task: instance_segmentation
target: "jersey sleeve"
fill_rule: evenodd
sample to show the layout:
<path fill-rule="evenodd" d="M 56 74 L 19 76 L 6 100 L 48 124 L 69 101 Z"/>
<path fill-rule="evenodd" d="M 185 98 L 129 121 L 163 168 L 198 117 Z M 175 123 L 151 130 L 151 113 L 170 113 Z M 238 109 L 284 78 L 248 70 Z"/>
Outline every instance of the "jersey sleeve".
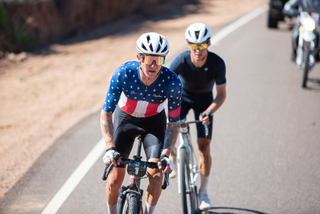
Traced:
<path fill-rule="evenodd" d="M 125 67 L 126 66 L 122 65 L 120 67 L 116 69 L 111 78 L 110 83 L 109 89 L 107 93 L 105 101 L 102 109 L 107 112 L 113 113 L 119 100 L 121 93 L 123 90 L 123 85 L 122 85 L 125 81 L 125 76 L 127 75 L 124 75 L 125 71 Z"/>
<path fill-rule="evenodd" d="M 182 93 L 182 85 L 180 80 L 177 75 L 176 75 L 173 73 L 171 81 L 168 86 L 167 92 L 168 106 L 168 114 L 169 122 L 176 122 L 180 120 L 181 99 Z"/>
<path fill-rule="evenodd" d="M 219 62 L 217 70 L 219 71 L 215 79 L 216 85 L 221 85 L 226 83 L 226 67 L 224 62 L 221 58 L 220 64 Z"/>

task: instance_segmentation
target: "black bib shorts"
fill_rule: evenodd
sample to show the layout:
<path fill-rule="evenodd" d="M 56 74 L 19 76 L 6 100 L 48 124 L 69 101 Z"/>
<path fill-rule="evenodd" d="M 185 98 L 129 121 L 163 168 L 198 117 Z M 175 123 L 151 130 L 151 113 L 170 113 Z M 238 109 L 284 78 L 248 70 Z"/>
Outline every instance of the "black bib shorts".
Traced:
<path fill-rule="evenodd" d="M 130 115 L 126 113 L 118 107 L 117 107 L 114 113 L 114 143 L 117 151 L 120 153 L 121 157 L 128 158 L 133 147 L 134 141 L 137 136 L 141 134 L 144 149 L 147 159 L 148 160 L 154 158 L 159 158 L 163 147 L 166 128 L 166 117 L 165 110 L 156 115 L 149 117 L 141 118 L 137 118 Z M 117 167 L 124 167 L 123 165 Z"/>
<path fill-rule="evenodd" d="M 195 120 L 198 120 L 201 113 L 202 113 L 206 110 L 208 106 L 210 106 L 213 101 L 213 96 L 212 92 L 201 94 L 193 94 L 183 89 L 182 98 L 180 118 L 184 120 L 190 109 L 194 109 L 194 114 Z M 205 132 L 204 127 L 201 123 L 197 123 L 196 125 L 197 131 L 197 137 L 200 138 L 205 138 Z M 213 121 L 213 116 L 209 116 L 210 122 L 208 126 L 209 134 L 211 140 L 212 135 Z"/>

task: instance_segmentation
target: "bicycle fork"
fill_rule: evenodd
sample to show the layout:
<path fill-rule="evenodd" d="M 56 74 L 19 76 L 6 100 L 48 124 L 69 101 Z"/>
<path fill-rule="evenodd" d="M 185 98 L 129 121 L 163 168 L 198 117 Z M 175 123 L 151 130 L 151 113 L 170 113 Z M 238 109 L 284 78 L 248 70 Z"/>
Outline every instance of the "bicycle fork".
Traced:
<path fill-rule="evenodd" d="M 127 194 L 132 193 L 136 195 L 137 195 L 138 201 L 138 209 L 140 212 L 142 205 L 142 201 L 141 201 L 143 194 L 143 190 L 141 189 L 139 189 L 140 179 L 137 177 L 133 175 L 130 175 L 128 184 L 130 185 L 126 186 L 122 185 L 120 189 L 120 194 L 118 199 L 117 212 L 118 213 L 122 213 L 123 209 L 124 200 L 126 200 Z"/>
<path fill-rule="evenodd" d="M 193 156 L 192 150 L 193 150 L 190 144 L 186 142 L 190 142 L 189 139 L 189 135 L 185 133 L 179 133 L 179 137 L 180 143 L 178 147 L 177 155 L 178 159 L 178 165 L 177 169 L 181 168 L 179 167 L 185 167 L 180 165 L 180 149 L 183 147 L 187 149 L 189 157 L 188 156 L 189 162 L 189 171 L 190 175 L 189 175 L 191 180 L 190 181 L 190 189 L 194 189 L 195 187 L 195 183 L 199 175 L 199 170 L 197 166 L 194 167 L 193 164 L 193 159 L 192 154 Z M 181 185 L 178 185 L 178 189 L 180 195 L 181 193 Z M 183 175 L 180 175 L 180 170 L 178 170 L 178 178 L 179 178 Z"/>

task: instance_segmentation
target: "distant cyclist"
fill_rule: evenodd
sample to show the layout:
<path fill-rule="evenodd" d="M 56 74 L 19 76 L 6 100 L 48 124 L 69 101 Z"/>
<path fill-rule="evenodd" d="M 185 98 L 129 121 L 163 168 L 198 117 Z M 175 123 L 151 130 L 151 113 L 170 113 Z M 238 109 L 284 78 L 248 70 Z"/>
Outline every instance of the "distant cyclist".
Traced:
<path fill-rule="evenodd" d="M 210 31 L 209 27 L 202 23 L 196 23 L 189 26 L 185 32 L 185 38 L 187 41 L 189 47 L 189 51 L 185 51 L 176 57 L 169 67 L 180 77 L 183 88 L 180 118 L 184 119 L 190 109 L 194 109 L 195 118 L 201 120 L 205 123 L 209 124 L 210 138 L 212 135 L 212 131 L 213 115 L 223 103 L 226 98 L 226 70 L 224 61 L 216 54 L 208 51 L 208 46 L 210 46 L 211 31 Z M 206 139 L 203 126 L 201 124 L 197 124 L 197 128 L 198 144 L 200 156 L 199 166 L 201 177 L 201 183 L 199 191 L 200 210 L 206 210 L 211 208 L 211 204 L 207 192 L 207 188 L 211 166 L 210 144 L 211 139 Z M 170 157 L 176 166 L 176 153 L 173 149 Z M 214 99 L 213 95 L 213 87 L 215 83 L 217 93 Z M 176 173 L 175 169 L 170 177 L 175 177 Z M 200 116 L 203 112 L 206 116 Z"/>
<path fill-rule="evenodd" d="M 291 17 L 294 16 L 298 16 L 300 13 L 300 11 L 320 13 L 320 0 L 290 0 L 284 5 L 283 12 L 284 14 Z M 300 23 L 299 23 L 294 26 L 293 30 L 292 39 L 292 47 L 291 60 L 294 61 L 296 60 L 296 51 L 298 44 L 298 40 Z M 320 33 L 318 28 L 318 37 L 317 42 L 315 59 L 320 62 L 320 54 L 319 56 L 320 46 L 319 39 Z M 319 19 L 318 21 L 317 19 L 318 23 L 319 25 Z"/>
<path fill-rule="evenodd" d="M 172 162 L 168 157 L 172 148 L 177 138 L 180 115 L 180 110 L 182 89 L 181 83 L 177 75 L 167 68 L 163 66 L 165 58 L 169 51 L 169 43 L 165 37 L 155 32 L 149 32 L 141 35 L 135 44 L 138 52 L 137 61 L 130 61 L 123 64 L 114 71 L 107 94 L 105 102 L 101 111 L 101 116 L 100 120 L 102 133 L 106 144 L 106 153 L 103 159 L 104 163 L 108 166 L 111 162 L 118 167 L 113 168 L 108 178 L 106 187 L 107 207 L 110 214 L 116 213 L 117 209 L 117 200 L 119 196 L 119 191 L 125 175 L 125 166 L 117 164 L 114 158 L 114 153 L 118 152 L 123 157 L 128 158 L 129 154 L 132 149 L 134 140 L 138 135 L 142 136 L 144 150 L 148 161 L 153 162 L 158 162 L 159 169 L 148 169 L 148 176 L 149 184 L 146 191 L 146 199 L 145 214 L 153 213 L 161 193 L 161 187 L 163 174 L 160 161 L 166 159 L 167 165 L 164 171 L 170 174 L 173 168 Z M 167 127 L 167 119 L 164 107 L 166 99 L 168 106 L 168 115 L 169 123 Z"/>

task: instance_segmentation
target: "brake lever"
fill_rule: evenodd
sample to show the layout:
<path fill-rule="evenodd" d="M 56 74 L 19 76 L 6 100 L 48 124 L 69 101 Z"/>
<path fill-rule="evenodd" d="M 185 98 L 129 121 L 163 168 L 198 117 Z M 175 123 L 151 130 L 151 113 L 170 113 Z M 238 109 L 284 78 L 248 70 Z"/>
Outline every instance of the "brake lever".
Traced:
<path fill-rule="evenodd" d="M 107 165 L 105 168 L 102 178 L 102 180 L 106 180 L 110 172 L 114 165 L 111 163 L 109 167 Z"/>

